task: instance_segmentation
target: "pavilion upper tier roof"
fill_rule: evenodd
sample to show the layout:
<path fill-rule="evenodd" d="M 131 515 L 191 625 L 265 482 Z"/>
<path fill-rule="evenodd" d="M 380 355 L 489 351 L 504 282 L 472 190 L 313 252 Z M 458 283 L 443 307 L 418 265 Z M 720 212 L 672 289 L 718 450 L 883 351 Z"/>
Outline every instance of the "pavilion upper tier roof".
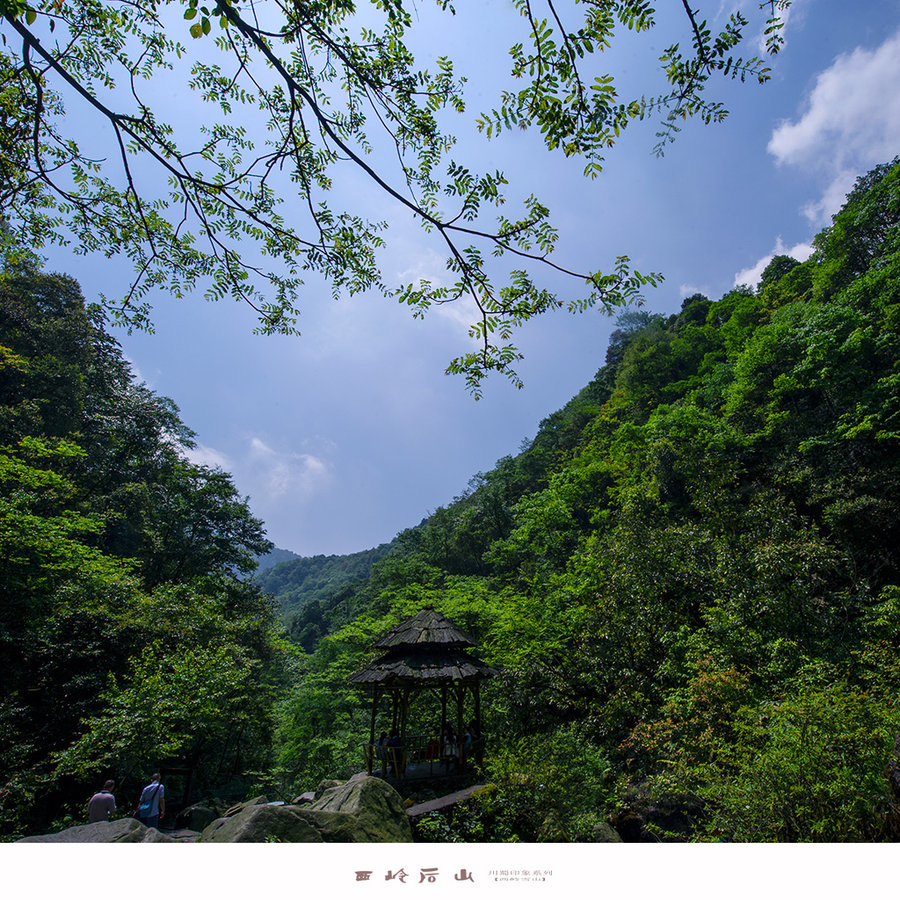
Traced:
<path fill-rule="evenodd" d="M 497 670 L 467 653 L 465 648 L 475 646 L 475 641 L 454 623 L 431 608 L 427 608 L 399 624 L 373 645 L 375 649 L 388 650 L 385 654 L 351 676 L 349 681 L 363 685 L 422 685 L 477 681 L 497 674 Z"/>
<path fill-rule="evenodd" d="M 373 645 L 375 649 L 385 649 L 426 644 L 434 644 L 459 647 L 475 647 L 475 641 L 454 623 L 431 608 L 427 607 L 411 618 L 399 624 Z"/>

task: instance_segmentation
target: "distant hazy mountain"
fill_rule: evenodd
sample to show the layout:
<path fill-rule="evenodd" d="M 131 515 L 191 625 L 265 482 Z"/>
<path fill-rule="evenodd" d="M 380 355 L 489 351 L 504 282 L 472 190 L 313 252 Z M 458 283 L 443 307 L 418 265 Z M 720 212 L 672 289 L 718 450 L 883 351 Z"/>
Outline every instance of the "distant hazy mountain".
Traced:
<path fill-rule="evenodd" d="M 386 555 L 393 544 L 383 544 L 376 548 L 345 555 L 319 555 L 312 557 L 301 557 L 288 551 L 276 550 L 262 561 L 252 580 L 266 592 L 275 598 L 284 614 L 303 608 L 313 600 L 326 601 L 339 588 L 350 582 L 368 578 L 373 564 Z M 265 564 L 265 560 L 276 553 L 285 554 L 280 559 Z"/>
<path fill-rule="evenodd" d="M 275 547 L 272 551 L 257 558 L 258 562 L 257 574 L 272 567 L 278 563 L 297 559 L 301 559 L 300 555 L 285 549 Z"/>

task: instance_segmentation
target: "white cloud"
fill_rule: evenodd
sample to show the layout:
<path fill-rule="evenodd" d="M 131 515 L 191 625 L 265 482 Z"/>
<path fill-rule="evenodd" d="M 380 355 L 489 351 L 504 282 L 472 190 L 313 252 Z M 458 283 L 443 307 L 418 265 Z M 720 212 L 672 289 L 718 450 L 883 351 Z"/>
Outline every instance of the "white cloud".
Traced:
<path fill-rule="evenodd" d="M 435 287 L 449 287 L 453 281 L 453 274 L 446 269 L 445 260 L 432 249 L 417 250 L 416 261 L 404 270 L 396 273 L 397 282 L 418 284 L 419 280 L 425 280 Z M 474 299 L 467 293 L 457 299 L 443 303 L 435 302 L 429 309 L 426 315 L 434 315 L 448 322 L 468 335 L 471 327 L 481 321 L 482 315 Z"/>
<path fill-rule="evenodd" d="M 679 295 L 681 299 L 685 299 L 699 293 L 705 296 L 710 296 L 711 292 L 710 288 L 707 286 L 699 286 L 685 283 L 679 286 Z"/>
<path fill-rule="evenodd" d="M 788 24 L 792 16 L 798 13 L 798 7 L 802 6 L 801 0 L 794 0 L 791 5 L 777 12 L 783 23 L 780 30 L 783 41 L 781 48 L 782 50 L 787 47 Z M 767 54 L 767 37 L 763 28 L 758 36 L 758 51 L 762 57 Z M 759 6 L 758 2 L 754 2 L 752 6 Z M 802 15 L 802 8 L 799 13 Z"/>
<path fill-rule="evenodd" d="M 753 265 L 736 273 L 734 281 L 734 287 L 744 284 L 754 287 L 759 283 L 762 273 L 776 255 L 787 255 L 801 262 L 809 258 L 813 248 L 810 243 L 800 243 L 787 248 L 779 235 L 771 253 L 762 257 Z"/>
<path fill-rule="evenodd" d="M 861 174 L 876 162 L 874 160 L 855 169 L 846 168 L 834 173 L 828 185 L 820 198 L 805 204 L 802 208 L 803 214 L 813 226 L 818 227 L 829 224 L 832 215 L 838 211 L 843 205 L 847 196 L 852 189 L 857 176 Z M 889 157 L 885 157 L 877 162 L 887 161 Z"/>
<path fill-rule="evenodd" d="M 856 177 L 875 165 L 892 159 L 900 146 L 900 92 L 895 88 L 900 82 L 900 31 L 873 50 L 858 48 L 850 53 L 839 56 L 829 68 L 820 73 L 808 98 L 806 110 L 798 120 L 782 122 L 773 132 L 767 148 L 779 164 L 799 167 L 823 177 L 828 183 L 820 199 L 804 207 L 804 212 L 815 227 L 826 224 L 832 214 L 838 210 Z"/>
<path fill-rule="evenodd" d="M 434 287 L 447 285 L 447 273 L 444 260 L 433 249 L 420 247 L 413 243 L 415 250 L 414 260 L 405 269 L 396 272 L 395 278 L 398 283 L 417 283 L 423 279 L 429 281 Z"/>
<path fill-rule="evenodd" d="M 214 448 L 199 444 L 195 448 L 187 450 L 185 454 L 190 462 L 196 465 L 201 465 L 213 468 L 219 468 L 227 472 L 231 470 L 233 464 L 227 456 Z"/>
<path fill-rule="evenodd" d="M 132 383 L 139 385 L 148 385 L 149 387 L 147 380 L 133 359 L 127 354 L 122 354 L 131 371 L 132 379 Z"/>
<path fill-rule="evenodd" d="M 767 3 L 760 4 L 758 0 L 720 0 L 714 20 L 717 24 L 722 22 L 725 18 L 737 13 L 742 13 L 749 21 L 756 21 L 759 15 L 758 8 L 767 7 Z M 784 39 L 783 47 L 787 46 L 786 36 L 788 29 L 788 23 L 793 15 L 796 19 L 802 18 L 805 11 L 806 0 L 793 0 L 788 7 L 778 10 L 778 15 L 784 23 L 780 33 Z M 766 43 L 767 37 L 764 24 L 769 16 L 769 12 L 766 8 L 759 32 L 752 39 L 748 34 L 748 43 L 753 39 L 756 45 L 755 52 L 764 57 L 768 55 Z"/>
<path fill-rule="evenodd" d="M 443 259 L 432 249 L 418 250 L 415 261 L 405 269 L 397 272 L 395 277 L 398 282 L 416 284 L 423 280 L 429 282 L 434 288 L 451 286 L 451 279 Z M 474 301 L 470 296 L 465 295 L 457 300 L 433 304 L 428 311 L 433 313 L 467 332 L 472 324 L 480 320 L 480 313 Z"/>
<path fill-rule="evenodd" d="M 273 498 L 293 495 L 305 498 L 326 486 L 331 480 L 331 471 L 327 462 L 311 454 L 275 451 L 256 436 L 250 439 L 248 458 L 242 467 L 261 488 L 268 497 Z"/>
<path fill-rule="evenodd" d="M 470 327 L 481 320 L 481 313 L 472 297 L 466 295 L 448 303 L 432 306 L 433 311 L 439 316 L 453 323 L 468 332 Z"/>

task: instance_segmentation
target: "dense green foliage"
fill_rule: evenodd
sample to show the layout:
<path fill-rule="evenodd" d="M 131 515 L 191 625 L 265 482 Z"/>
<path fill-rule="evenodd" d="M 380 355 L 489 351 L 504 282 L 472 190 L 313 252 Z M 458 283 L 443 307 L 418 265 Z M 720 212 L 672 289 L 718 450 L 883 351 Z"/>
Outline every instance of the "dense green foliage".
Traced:
<path fill-rule="evenodd" d="M 271 545 L 226 473 L 190 463 L 191 433 L 180 420 L 175 405 L 135 382 L 116 342 L 105 333 L 100 311 L 86 305 L 74 281 L 40 271 L 31 259 L 10 255 L 0 279 L 0 626 L 0 670 L 4 675 L 0 706 L 0 827 L 6 836 L 71 816 L 82 821 L 85 799 L 109 776 L 119 782 L 119 804 L 128 804 L 153 769 L 163 768 L 176 804 L 210 785 L 248 778 L 267 766 L 271 749 L 271 707 L 282 661 L 273 608 L 258 590 L 239 579 Z"/>
<path fill-rule="evenodd" d="M 365 662 L 372 641 L 403 617 L 429 603 L 477 636 L 486 659 L 503 670 L 486 695 L 487 765 L 498 787 L 447 822 L 430 822 L 424 831 L 437 839 L 532 840 L 549 831 L 583 837 L 590 817 L 663 807 L 681 813 L 643 821 L 643 836 L 745 840 L 868 840 L 886 838 L 894 801 L 884 774 L 900 724 L 900 505 L 900 168 L 895 160 L 861 179 L 806 263 L 776 256 L 755 289 L 741 286 L 716 301 L 694 295 L 670 318 L 633 312 L 622 318 L 597 379 L 563 410 L 546 420 L 530 446 L 474 480 L 470 492 L 398 538 L 391 552 L 344 600 L 356 617 L 320 641 L 305 663 L 306 675 L 280 709 L 279 750 L 284 776 L 305 784 L 358 767 L 367 730 L 364 700 L 348 688 L 346 676 Z"/>

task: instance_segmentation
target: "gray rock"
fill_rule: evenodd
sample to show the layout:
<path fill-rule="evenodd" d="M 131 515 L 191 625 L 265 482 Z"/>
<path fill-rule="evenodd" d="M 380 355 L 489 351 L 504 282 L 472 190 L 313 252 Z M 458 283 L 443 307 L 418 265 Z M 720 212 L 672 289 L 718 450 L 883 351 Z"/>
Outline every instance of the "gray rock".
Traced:
<path fill-rule="evenodd" d="M 187 829 L 176 829 L 173 831 L 167 832 L 167 835 L 173 839 L 176 843 L 195 843 L 199 840 L 200 832 Z"/>
<path fill-rule="evenodd" d="M 622 838 L 612 826 L 605 822 L 597 822 L 592 829 L 590 841 L 601 843 L 623 843 Z"/>
<path fill-rule="evenodd" d="M 326 779 L 320 782 L 315 792 L 315 799 L 318 799 L 325 791 L 343 784 L 344 782 L 333 779 Z"/>
<path fill-rule="evenodd" d="M 298 843 L 315 842 L 323 842 L 323 838 L 312 824 L 299 815 L 300 808 L 292 806 L 251 805 L 230 816 L 217 819 L 204 829 L 199 838 L 199 842 L 227 843 L 231 842 L 252 843 L 263 843 L 268 841 Z"/>
<path fill-rule="evenodd" d="M 355 818 L 359 831 L 369 836 L 360 839 L 368 841 L 405 842 L 412 840 L 412 833 L 404 802 L 398 793 L 382 779 L 364 776 L 324 791 L 305 812 L 311 813 L 317 811 L 346 814 Z"/>
<path fill-rule="evenodd" d="M 101 822 L 69 828 L 57 833 L 23 838 L 18 842 L 51 843 L 176 843 L 173 839 L 153 828 L 148 828 L 136 819 L 124 818 L 109 822 Z"/>
<path fill-rule="evenodd" d="M 267 803 L 267 796 L 261 795 L 251 800 L 242 802 L 231 806 L 223 813 L 223 817 L 229 817 L 237 814 L 247 808 L 258 805 L 263 805 Z"/>
<path fill-rule="evenodd" d="M 176 827 L 199 832 L 217 818 L 219 814 L 218 810 L 210 803 L 197 803 L 181 811 L 176 818 Z"/>
<path fill-rule="evenodd" d="M 365 778 L 325 788 L 319 798 L 310 805 L 291 805 L 275 806 L 258 803 L 246 805 L 231 815 L 218 819 L 205 828 L 200 837 L 200 842 L 412 842 L 412 833 L 402 800 L 395 790 L 380 778 Z"/>

